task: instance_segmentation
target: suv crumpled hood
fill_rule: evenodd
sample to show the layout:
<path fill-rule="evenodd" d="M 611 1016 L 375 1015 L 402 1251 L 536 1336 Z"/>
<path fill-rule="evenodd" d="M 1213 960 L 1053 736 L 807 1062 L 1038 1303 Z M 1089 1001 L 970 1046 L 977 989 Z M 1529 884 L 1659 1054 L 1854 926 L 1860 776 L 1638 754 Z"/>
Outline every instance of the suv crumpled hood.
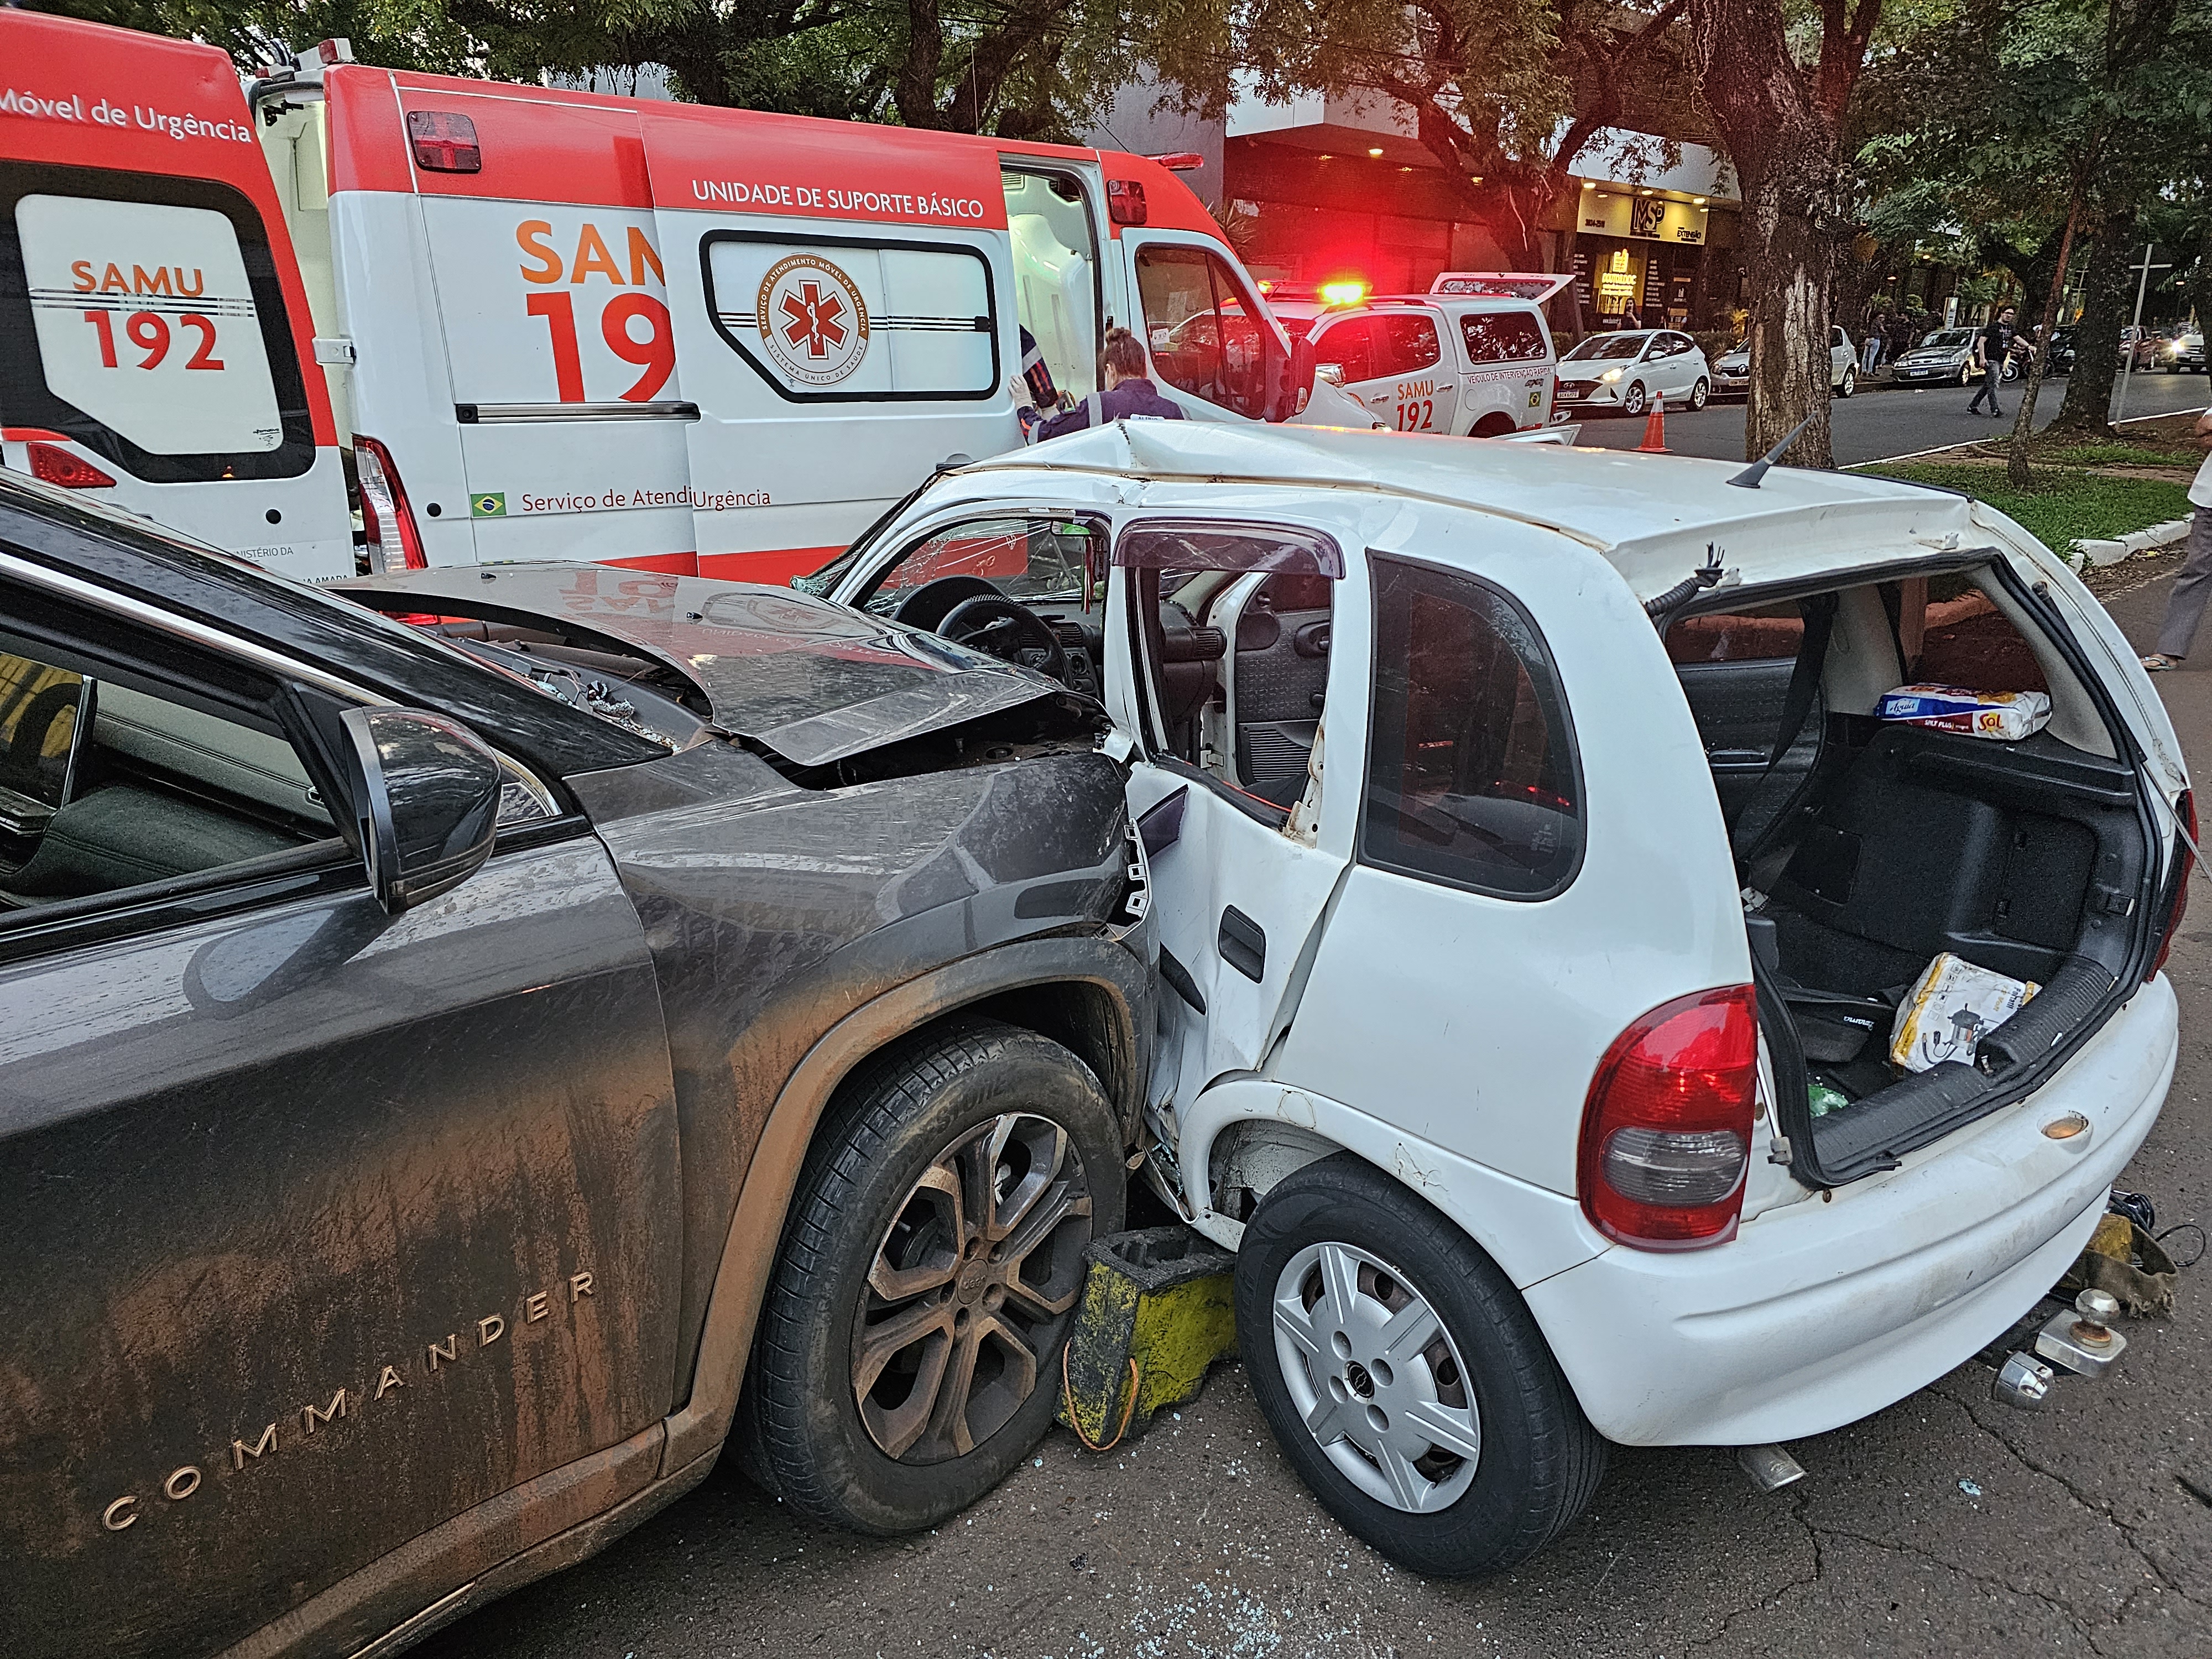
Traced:
<path fill-rule="evenodd" d="M 706 695 L 717 727 L 758 743 L 798 765 L 819 766 L 1066 690 L 1047 677 L 916 629 L 789 589 L 596 565 L 548 562 L 416 570 L 331 585 L 350 594 L 404 593 L 422 611 L 530 627 L 539 621 L 597 634 L 660 659 L 696 683 Z"/>

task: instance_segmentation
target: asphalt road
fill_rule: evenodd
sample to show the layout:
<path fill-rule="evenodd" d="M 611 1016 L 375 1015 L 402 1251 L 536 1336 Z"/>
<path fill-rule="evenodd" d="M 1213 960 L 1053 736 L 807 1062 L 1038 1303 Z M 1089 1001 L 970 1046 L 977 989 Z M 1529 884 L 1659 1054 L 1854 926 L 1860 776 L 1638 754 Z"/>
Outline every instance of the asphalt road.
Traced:
<path fill-rule="evenodd" d="M 526 1589 L 430 1639 L 425 1659 L 717 1659 L 739 1655 L 992 1655 L 997 1659 L 1407 1659 L 1419 1654 L 1678 1657 L 2090 1655 L 2204 1659 L 2212 1640 L 2212 1265 L 2185 1275 L 2172 1320 L 2126 1322 L 2131 1346 L 2111 1381 L 2063 1383 L 2045 1413 L 2023 1414 L 1990 1401 L 1988 1370 L 1971 1364 L 1869 1420 L 1793 1446 L 1809 1477 L 1779 1495 L 1760 1496 L 1720 1450 L 1620 1451 L 1589 1513 L 1547 1553 L 1512 1576 L 1475 1584 L 1427 1583 L 1395 1570 L 1327 1519 L 1274 1450 L 1237 1368 L 1216 1371 L 1200 1400 L 1126 1450 L 1096 1458 L 1057 1430 L 1003 1487 L 934 1534 L 872 1541 L 794 1523 L 726 1465 L 699 1491 L 581 1567 Z M 2168 965 L 2185 1006 L 2181 1063 L 2162 1119 L 2125 1181 L 2156 1200 L 2162 1226 L 2212 1214 L 2212 887 L 2200 874 L 2196 906 Z M 2200 667 L 2160 681 L 2187 748 L 2212 754 L 2212 645 Z M 2133 638 L 2147 645 L 2164 604 L 2163 579 L 2112 604 Z"/>
<path fill-rule="evenodd" d="M 1966 412 L 1972 392 L 1953 387 L 1863 391 L 1850 399 L 1831 401 L 1836 464 L 1848 465 L 2009 433 L 2019 386 L 2003 387 L 2004 423 Z M 1664 417 L 1668 447 L 1674 453 L 1718 459 L 1741 459 L 1744 455 L 1744 404 L 1739 401 L 1711 404 L 1704 412 L 1668 411 Z M 2134 376 L 2125 412 L 2131 416 L 2172 413 L 2205 406 L 2209 381 L 2203 375 L 2154 374 Z M 1583 418 L 1577 442 L 1609 447 L 1634 448 L 1640 443 L 1645 422 L 1614 415 Z M 2063 403 L 2064 382 L 2047 382 L 2038 398 L 2039 425 L 2046 424 Z"/>

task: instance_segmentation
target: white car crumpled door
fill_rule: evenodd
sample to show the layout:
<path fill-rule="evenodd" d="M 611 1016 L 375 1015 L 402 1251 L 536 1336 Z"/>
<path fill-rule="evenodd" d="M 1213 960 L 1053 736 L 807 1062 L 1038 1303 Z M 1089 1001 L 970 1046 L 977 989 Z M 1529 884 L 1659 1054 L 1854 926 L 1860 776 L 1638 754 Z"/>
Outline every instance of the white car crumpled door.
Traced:
<path fill-rule="evenodd" d="M 1298 808 L 1287 813 L 1176 757 L 1169 743 L 1174 682 L 1188 677 L 1189 644 L 1144 626 L 1143 610 L 1160 587 L 1159 568 L 1131 569 L 1127 557 L 1166 559 L 1179 573 L 1208 559 L 1341 577 L 1344 556 L 1328 538 L 1285 527 L 1279 565 L 1252 562 L 1271 556 L 1248 520 L 1207 548 L 1203 521 L 1161 518 L 1133 520 L 1117 540 L 1109 596 L 1108 688 L 1117 726 L 1139 740 L 1127 790 L 1132 813 L 1149 863 L 1165 1030 L 1163 1064 L 1176 1076 L 1173 1094 L 1180 1103 L 1224 1073 L 1257 1069 L 1294 1011 L 1327 907 L 1348 865 L 1348 843 L 1312 833 Z M 1338 580 L 1340 624 L 1364 629 L 1346 609 L 1347 582 Z M 1340 700 L 1356 705 L 1361 695 L 1355 674 Z"/>

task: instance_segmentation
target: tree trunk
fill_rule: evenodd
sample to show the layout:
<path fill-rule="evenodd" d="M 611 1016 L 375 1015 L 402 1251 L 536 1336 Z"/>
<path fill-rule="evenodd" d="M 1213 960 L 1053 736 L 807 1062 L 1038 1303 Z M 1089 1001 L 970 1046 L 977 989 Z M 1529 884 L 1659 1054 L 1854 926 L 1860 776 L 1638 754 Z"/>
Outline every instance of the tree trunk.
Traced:
<path fill-rule="evenodd" d="M 2109 439 L 2114 436 L 2109 420 L 2111 401 L 2120 361 L 2120 337 L 2132 297 L 2129 260 L 2137 244 L 2132 220 L 2108 228 L 2093 241 L 2084 284 L 2084 312 L 2072 335 L 2076 354 L 2062 408 L 2048 428 Z"/>
<path fill-rule="evenodd" d="M 2080 210 L 2080 193 L 2077 187 L 2069 204 L 2069 215 L 2062 234 L 2037 334 L 2030 337 L 2041 340 L 2042 347 L 2031 354 L 2027 380 L 2020 394 L 2008 462 L 2008 480 L 2016 489 L 2030 488 L 2029 447 L 2034 430 L 2034 410 L 2047 364 L 2049 340 L 2055 325 Z"/>
<path fill-rule="evenodd" d="M 1790 465 L 1823 468 L 1833 465 L 1830 428 L 1830 297 L 1834 247 L 1822 222 L 1833 174 L 1832 156 L 1801 147 L 1786 149 L 1777 144 L 1758 157 L 1755 170 L 1739 162 L 1746 238 L 1749 317 L 1750 379 L 1745 432 L 1746 458 L 1753 459 L 1770 450 L 1802 421 L 1810 420 L 1783 458 Z"/>
<path fill-rule="evenodd" d="M 1808 72 L 1801 64 L 1778 0 L 1690 0 L 1691 46 L 1701 96 L 1739 173 L 1750 301 L 1750 388 L 1746 424 L 1747 457 L 1763 455 L 1803 423 L 1782 458 L 1791 465 L 1824 468 L 1832 465 L 1829 416 L 1831 295 L 1839 222 L 1838 159 L 1841 122 L 1881 9 L 1881 0 L 1823 0 L 1820 59 Z"/>

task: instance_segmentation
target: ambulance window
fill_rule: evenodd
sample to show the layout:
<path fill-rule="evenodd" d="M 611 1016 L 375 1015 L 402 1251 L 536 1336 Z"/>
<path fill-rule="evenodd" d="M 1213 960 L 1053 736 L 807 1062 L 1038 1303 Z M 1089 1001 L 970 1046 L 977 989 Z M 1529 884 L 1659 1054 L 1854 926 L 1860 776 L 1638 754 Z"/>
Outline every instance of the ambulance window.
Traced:
<path fill-rule="evenodd" d="M 1218 406 L 1255 418 L 1265 418 L 1270 400 L 1271 364 L 1280 350 L 1271 331 L 1256 320 L 1252 305 L 1224 262 L 1203 249 L 1156 244 L 1142 246 L 1137 257 L 1138 279 L 1150 353 L 1158 374 L 1173 386 Z"/>
<path fill-rule="evenodd" d="M 1471 313 L 1462 319 L 1462 328 L 1471 361 L 1477 364 L 1501 362 L 1538 361 L 1547 358 L 1547 351 L 1543 332 L 1535 317 L 1528 312 Z"/>
<path fill-rule="evenodd" d="M 13 171 L 14 190 L 0 189 L 0 416 L 9 425 L 57 430 L 142 480 L 162 483 L 297 476 L 313 464 L 314 440 L 289 315 L 258 213 L 240 192 L 220 183 L 46 166 Z"/>
<path fill-rule="evenodd" d="M 1007 171 L 1003 175 L 1012 254 L 1013 275 L 1018 322 L 1034 339 L 1055 390 L 1079 397 L 1097 389 L 1097 319 L 1102 311 L 1099 269 L 1091 216 L 1080 184 L 1070 176 Z"/>
<path fill-rule="evenodd" d="M 718 333 L 781 398 L 791 403 L 990 398 L 1001 391 L 994 287 L 986 254 L 967 245 L 824 236 L 800 241 L 770 234 L 717 230 L 706 235 L 708 305 Z"/>

